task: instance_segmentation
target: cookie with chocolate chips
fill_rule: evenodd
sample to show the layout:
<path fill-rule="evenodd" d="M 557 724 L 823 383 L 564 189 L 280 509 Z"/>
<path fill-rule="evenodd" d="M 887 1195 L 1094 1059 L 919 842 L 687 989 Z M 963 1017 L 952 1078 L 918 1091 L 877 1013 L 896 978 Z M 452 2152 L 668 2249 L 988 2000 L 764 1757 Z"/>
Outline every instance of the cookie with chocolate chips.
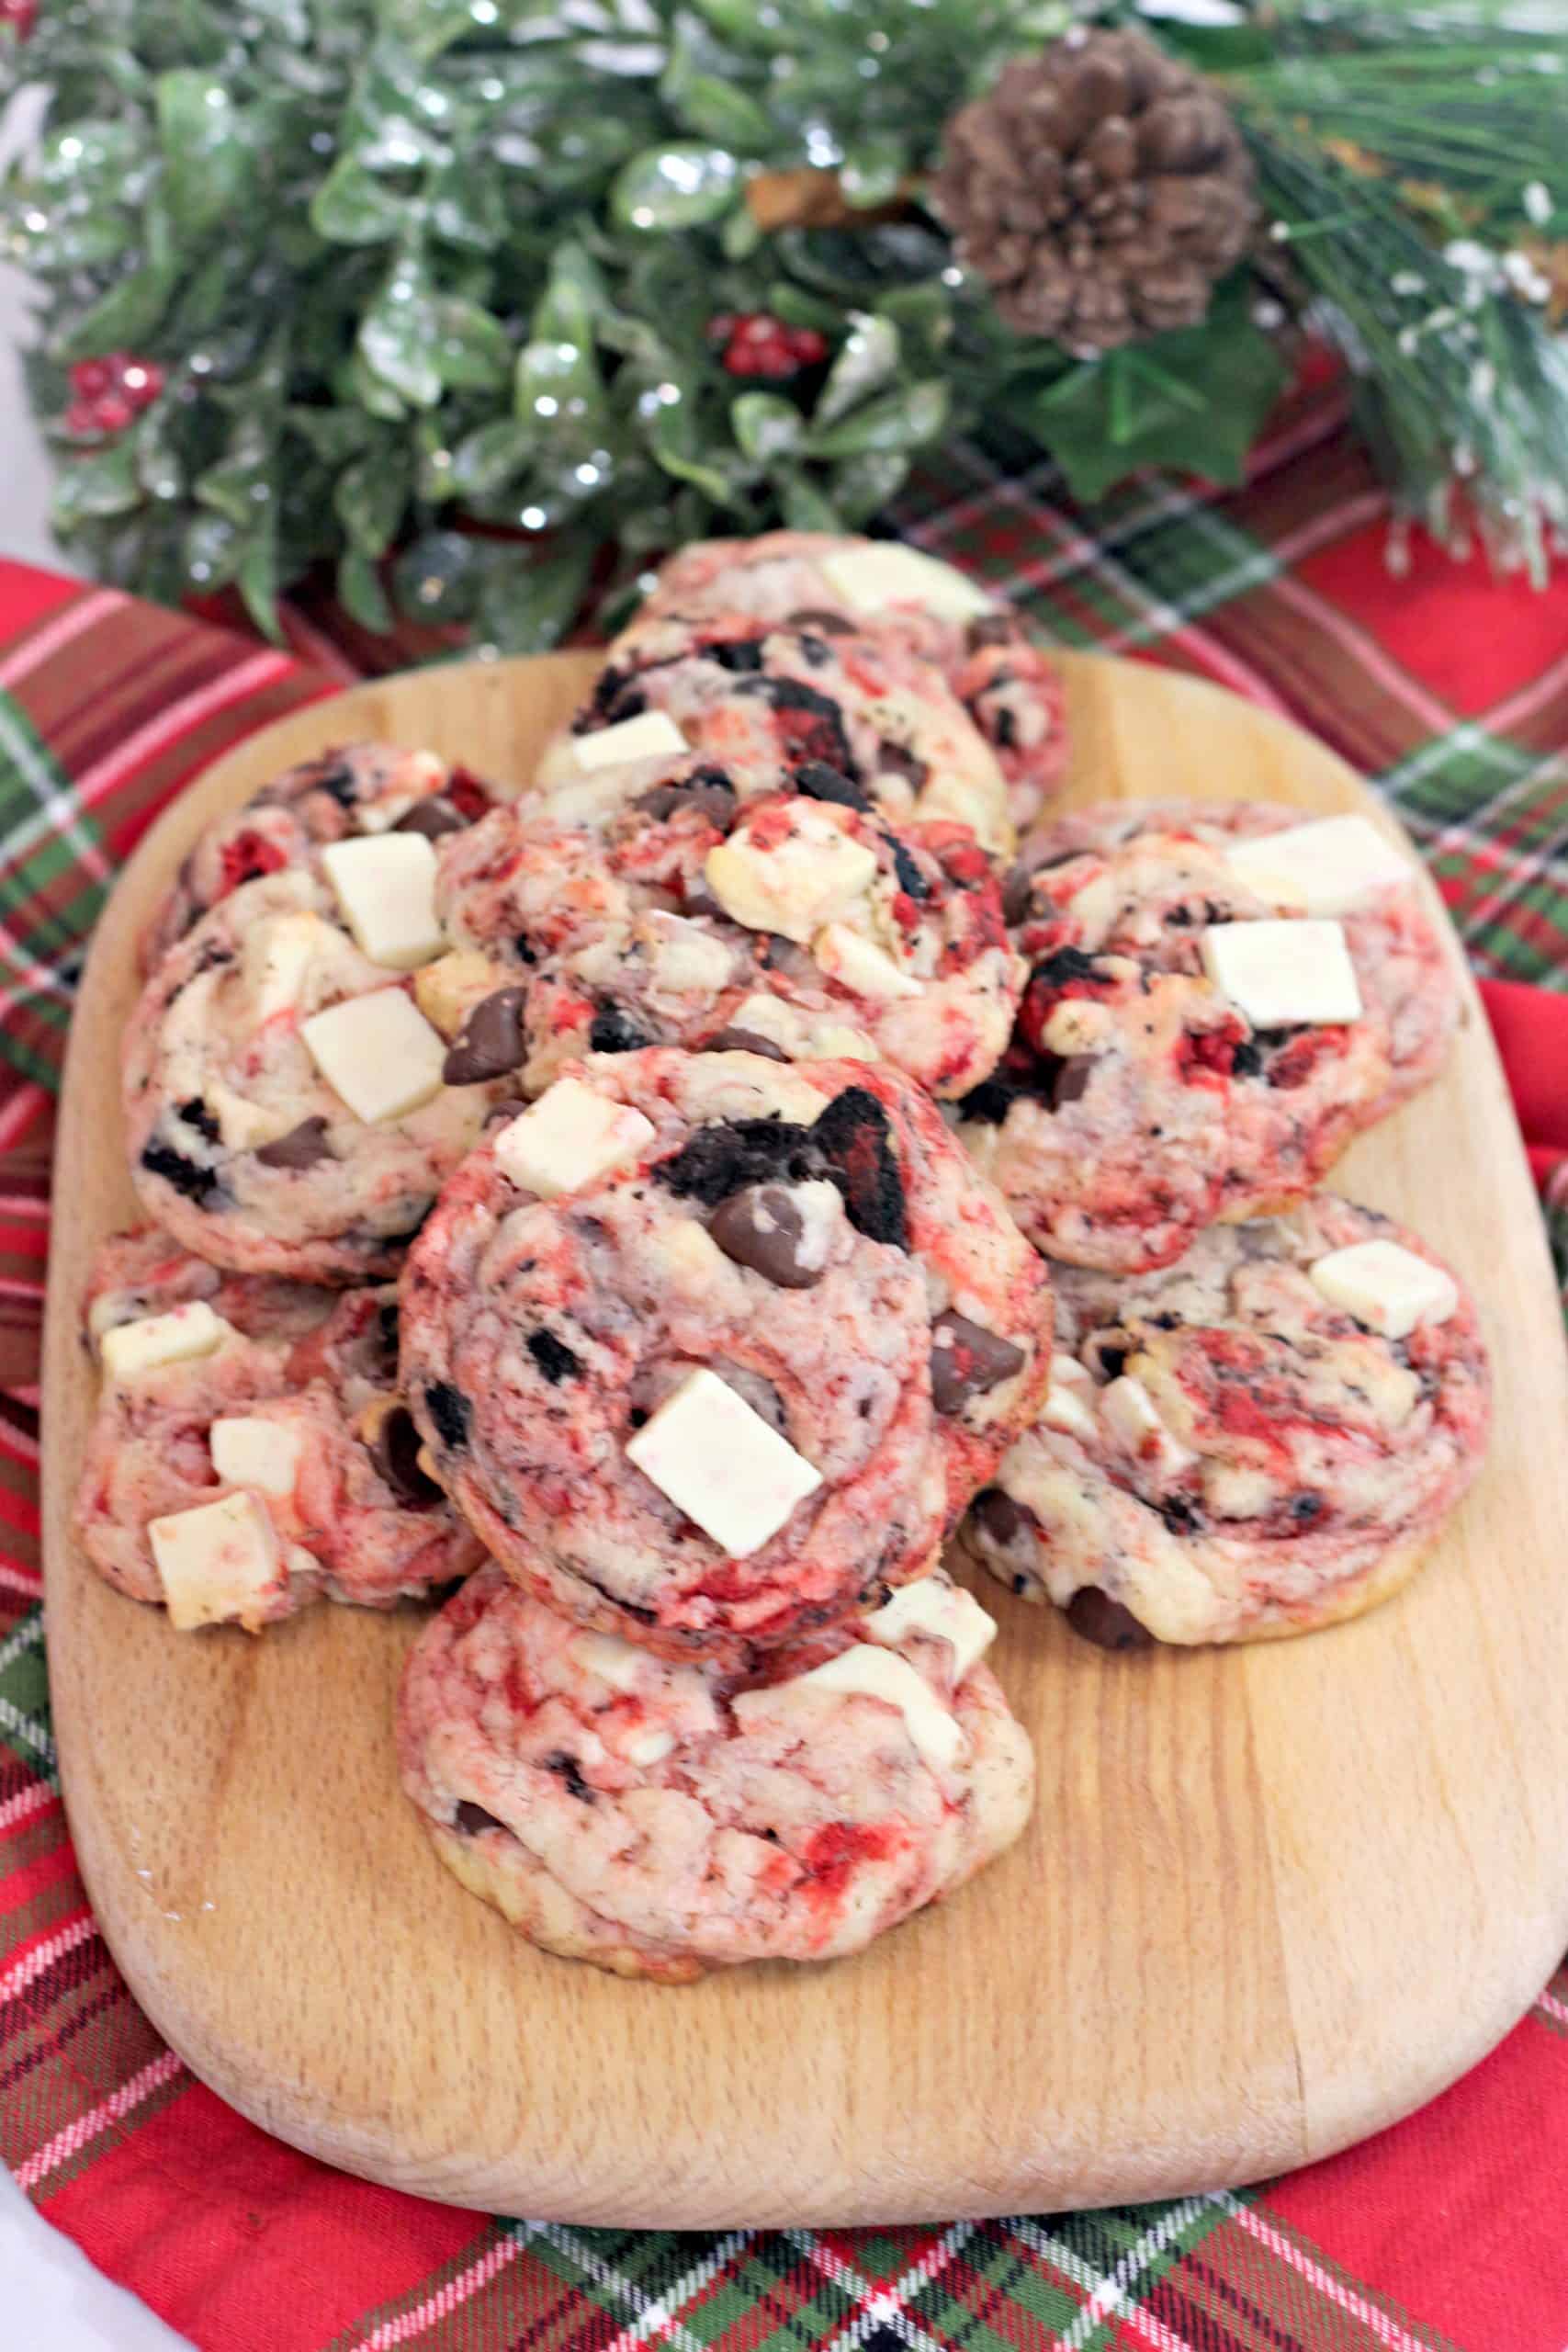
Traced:
<path fill-rule="evenodd" d="M 969 1555 L 1011 1589 L 1061 1607 L 1076 1633 L 1105 1648 L 1237 1642 L 1299 1633 L 1356 1615 L 1404 1585 L 1482 1464 L 1489 1415 L 1488 1364 L 1470 1298 L 1423 1242 L 1372 1212 L 1322 1193 L 1286 1216 L 1212 1228 L 1173 1266 L 1130 1278 L 1058 1268 L 1052 1381 L 1042 1409 L 971 1508 L 961 1539 Z"/>
<path fill-rule="evenodd" d="M 959 1150 L 929 1097 L 881 1064 L 777 1062 L 746 1053 L 648 1050 L 590 1057 L 487 1141 L 451 1179 L 410 1257 L 401 1286 L 404 1381 L 430 1466 L 509 1575 L 558 1612 L 671 1656 L 729 1660 L 839 1622 L 874 1592 L 919 1576 L 1039 1398 L 1046 1374 L 1051 1309 L 1043 1268 Z"/>

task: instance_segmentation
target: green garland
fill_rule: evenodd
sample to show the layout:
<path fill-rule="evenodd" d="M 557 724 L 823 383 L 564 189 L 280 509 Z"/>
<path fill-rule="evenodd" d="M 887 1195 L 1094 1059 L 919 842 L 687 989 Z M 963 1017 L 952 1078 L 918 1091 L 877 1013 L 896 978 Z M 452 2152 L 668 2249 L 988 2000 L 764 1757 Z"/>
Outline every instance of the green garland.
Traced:
<path fill-rule="evenodd" d="M 1448 530 L 1454 477 L 1501 558 L 1541 573 L 1551 532 L 1568 525 L 1568 364 L 1547 300 L 1568 224 L 1568 32 L 1528 0 L 1242 0 L 1192 26 L 1156 4 L 1073 7 L 1055 0 L 0 0 L 0 82 L 42 84 L 51 101 L 43 142 L 0 190 L 0 231 L 41 296 L 29 390 L 60 454 L 55 526 L 100 572 L 169 601 L 233 582 L 264 628 L 283 588 L 325 560 L 350 611 L 378 629 L 400 609 L 515 650 L 550 644 L 593 589 L 614 599 L 660 548 L 710 531 L 864 526 L 896 494 L 918 453 L 998 416 L 1032 436 L 1089 500 L 1151 460 L 1231 481 L 1288 372 L 1282 345 L 1304 324 L 1337 341 L 1353 369 L 1357 414 L 1404 510 Z M 1205 323 L 1085 360 L 1008 331 L 918 198 L 947 115 L 1073 20 L 1138 25 L 1219 79 L 1250 143 L 1270 225 L 1253 262 L 1219 288 Z M 728 369 L 715 316 L 766 313 L 823 356 L 776 383 L 749 385 Z M 837 173 L 843 220 L 829 227 L 761 225 L 755 175 L 808 167 Z M 130 354 L 135 400 L 84 413 L 84 364 Z M 534 554 L 483 534 L 475 524 L 526 535 Z"/>

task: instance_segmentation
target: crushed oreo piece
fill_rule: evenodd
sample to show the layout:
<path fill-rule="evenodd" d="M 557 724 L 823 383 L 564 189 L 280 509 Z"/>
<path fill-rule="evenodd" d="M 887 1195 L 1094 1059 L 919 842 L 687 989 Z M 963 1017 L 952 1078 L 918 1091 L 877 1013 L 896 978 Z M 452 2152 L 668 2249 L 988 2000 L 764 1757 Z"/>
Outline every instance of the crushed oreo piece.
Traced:
<path fill-rule="evenodd" d="M 797 610 L 786 616 L 784 627 L 793 631 L 810 631 L 828 636 L 852 636 L 858 633 L 852 621 L 843 615 L 831 610 L 807 607 Z"/>
<path fill-rule="evenodd" d="M 795 770 L 793 781 L 795 788 L 803 797 L 821 802 L 843 806 L 861 813 L 870 813 L 874 805 L 868 794 L 860 786 L 837 770 L 820 762 L 807 761 Z"/>
<path fill-rule="evenodd" d="M 191 1127 L 208 1142 L 215 1145 L 220 1141 L 220 1128 L 217 1119 L 199 1096 L 180 1103 L 176 1113 L 182 1123 Z"/>
<path fill-rule="evenodd" d="M 581 1803 L 592 1805 L 595 1801 L 595 1793 L 582 1777 L 577 1759 L 564 1751 L 557 1750 L 546 1758 L 546 1769 L 561 1779 L 569 1793 Z"/>
<path fill-rule="evenodd" d="M 572 1350 L 547 1329 L 542 1328 L 529 1333 L 525 1343 L 529 1352 L 546 1379 L 552 1385 L 558 1385 L 564 1379 L 581 1375 L 583 1368 L 581 1362 Z"/>
<path fill-rule="evenodd" d="M 840 1190 L 851 1222 L 866 1237 L 908 1250 L 909 1244 L 903 1184 L 892 1146 L 887 1114 L 878 1099 L 863 1087 L 850 1087 L 829 1102 L 813 1124 L 810 1135 L 829 1163 L 827 1171 Z"/>
<path fill-rule="evenodd" d="M 1033 967 L 1031 977 L 1032 986 L 1051 989 L 1060 989 L 1074 981 L 1096 977 L 1096 959 L 1077 947 L 1067 945 L 1055 950 Z"/>
<path fill-rule="evenodd" d="M 829 1102 L 809 1128 L 772 1118 L 717 1123 L 699 1128 L 679 1152 L 656 1167 L 656 1180 L 679 1197 L 694 1198 L 711 1209 L 745 1186 L 770 1182 L 802 1182 L 824 1177 L 838 1187 L 852 1224 L 867 1238 L 906 1250 L 909 1247 L 903 1189 L 883 1106 L 866 1089 L 852 1086 Z"/>
<path fill-rule="evenodd" d="M 761 635 L 752 638 L 706 643 L 701 648 L 703 654 L 729 674 L 754 674 L 761 672 L 763 659 L 763 644 Z"/>
<path fill-rule="evenodd" d="M 444 1381 L 431 1384 L 424 1389 L 424 1404 L 440 1439 L 447 1447 L 457 1448 L 467 1446 L 471 1409 L 469 1402 L 452 1384 Z"/>
<path fill-rule="evenodd" d="M 1161 1519 L 1171 1532 L 1182 1536 L 1201 1533 L 1208 1525 L 1205 1517 L 1196 1504 L 1187 1498 L 1178 1495 L 1166 1498 L 1157 1506 Z"/>
<path fill-rule="evenodd" d="M 456 831 L 468 829 L 470 821 L 452 801 L 440 794 L 433 794 L 420 799 L 398 820 L 391 831 L 417 834 L 432 842 Z"/>
<path fill-rule="evenodd" d="M 653 1042 L 648 1035 L 634 1023 L 621 1008 L 612 1006 L 602 1009 L 594 1017 L 590 1029 L 590 1042 L 592 1051 L 615 1054 L 637 1050 Z"/>
<path fill-rule="evenodd" d="M 896 874 L 899 888 L 919 903 L 929 901 L 932 895 L 932 887 L 908 850 L 897 835 L 889 833 L 886 836 L 893 854 Z"/>
<path fill-rule="evenodd" d="M 820 762 L 857 781 L 862 772 L 852 750 L 840 706 L 830 697 L 793 678 L 761 675 L 740 679 L 735 692 L 765 701 L 777 717 L 780 754 L 793 769 L 807 762 Z"/>
<path fill-rule="evenodd" d="M 315 779 L 311 788 L 324 792 L 346 813 L 351 812 L 356 805 L 358 795 L 357 786 L 352 769 L 344 763 L 339 761 L 324 767 Z"/>
<path fill-rule="evenodd" d="M 161 1178 L 184 1196 L 198 1204 L 204 1202 L 218 1183 L 216 1171 L 203 1168 L 168 1145 L 151 1140 L 141 1153 L 141 1164 L 149 1173 Z"/>
<path fill-rule="evenodd" d="M 1325 1509 L 1324 1498 L 1314 1490 L 1304 1490 L 1292 1498 L 1290 1506 L 1291 1517 L 1303 1524 L 1315 1521 Z"/>

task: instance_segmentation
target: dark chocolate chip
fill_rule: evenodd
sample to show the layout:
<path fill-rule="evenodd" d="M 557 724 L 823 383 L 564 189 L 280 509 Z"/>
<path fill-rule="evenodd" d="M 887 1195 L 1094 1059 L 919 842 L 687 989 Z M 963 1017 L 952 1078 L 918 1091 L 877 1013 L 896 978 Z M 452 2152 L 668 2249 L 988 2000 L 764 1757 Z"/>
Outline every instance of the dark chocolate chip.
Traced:
<path fill-rule="evenodd" d="M 324 792 L 346 813 L 355 809 L 358 796 L 358 787 L 353 770 L 344 763 L 338 761 L 324 766 L 315 779 L 311 788 Z"/>
<path fill-rule="evenodd" d="M 1014 1103 L 1023 1096 L 1025 1090 L 1005 1079 L 994 1077 L 982 1081 L 961 1099 L 957 1107 L 962 1119 L 997 1125 L 1004 1121 Z"/>
<path fill-rule="evenodd" d="M 178 1115 L 182 1123 L 191 1127 L 208 1143 L 218 1143 L 220 1139 L 220 1128 L 217 1119 L 199 1096 L 186 1101 L 178 1106 Z"/>
<path fill-rule="evenodd" d="M 825 1267 L 803 1264 L 800 1252 L 805 1228 L 801 1210 L 787 1190 L 777 1184 L 761 1183 L 746 1187 L 720 1203 L 710 1220 L 709 1230 L 714 1240 L 730 1260 L 757 1272 L 773 1283 L 787 1289 L 811 1288 L 822 1279 Z"/>
<path fill-rule="evenodd" d="M 812 1125 L 811 1139 L 829 1163 L 826 1171 L 839 1186 L 851 1221 L 863 1236 L 908 1250 L 909 1243 L 903 1184 L 892 1146 L 888 1118 L 879 1100 L 866 1089 L 852 1086 L 831 1101 Z"/>
<path fill-rule="evenodd" d="M 691 810 L 721 831 L 728 831 L 734 820 L 737 806 L 734 786 L 721 770 L 705 768 L 683 781 L 656 785 L 637 797 L 632 806 L 654 820 L 662 821 L 678 813 Z"/>
<path fill-rule="evenodd" d="M 1074 1632 L 1096 1645 L 1112 1652 L 1150 1646 L 1155 1638 L 1129 1610 L 1114 1600 L 1099 1586 L 1084 1586 L 1075 1593 L 1065 1612 Z"/>
<path fill-rule="evenodd" d="M 438 793 L 422 797 L 398 820 L 391 831 L 417 834 L 432 842 L 456 831 L 468 829 L 469 821 L 451 801 Z"/>
<path fill-rule="evenodd" d="M 523 1018 L 526 991 L 522 984 L 513 984 L 496 990 L 471 1008 L 443 1063 L 443 1080 L 453 1087 L 482 1083 L 517 1069 L 525 1056 Z"/>
<path fill-rule="evenodd" d="M 900 889 L 919 902 L 929 901 L 932 895 L 932 887 L 909 851 L 897 836 L 890 833 L 886 836 L 893 854 L 897 883 Z"/>
<path fill-rule="evenodd" d="M 707 1052 L 739 1051 L 750 1053 L 780 1062 L 788 1062 L 789 1057 L 784 1048 L 772 1040 L 753 1031 L 732 1026 L 721 1030 L 706 1042 L 701 1050 Z"/>
<path fill-rule="evenodd" d="M 547 1770 L 558 1776 L 572 1797 L 586 1804 L 593 1804 L 596 1794 L 582 1777 L 576 1758 L 564 1751 L 556 1751 L 545 1759 Z"/>
<path fill-rule="evenodd" d="M 1061 1108 L 1082 1098 L 1091 1081 L 1096 1059 L 1092 1055 L 1064 1057 L 1054 1078 L 1051 1099 L 1054 1108 Z"/>
<path fill-rule="evenodd" d="M 425 1386 L 423 1402 L 440 1439 L 447 1447 L 457 1448 L 467 1445 L 471 1409 L 468 1400 L 450 1383 L 437 1382 Z"/>
<path fill-rule="evenodd" d="M 841 614 L 833 611 L 808 607 L 793 612 L 785 618 L 784 627 L 789 629 L 812 631 L 828 636 L 852 636 L 857 634 L 853 622 Z"/>
<path fill-rule="evenodd" d="M 573 723 L 573 733 L 589 732 L 594 720 L 617 723 L 624 718 L 639 715 L 647 707 L 646 696 L 636 684 L 637 672 L 618 668 L 612 664 L 605 667 L 596 682 L 586 710 Z"/>
<path fill-rule="evenodd" d="M 1015 642 L 1019 632 L 1017 623 L 1010 614 L 994 614 L 976 617 L 969 623 L 966 631 L 966 646 L 971 652 Z"/>
<path fill-rule="evenodd" d="M 464 1835 L 477 1835 L 488 1829 L 502 1829 L 507 1836 L 511 1834 L 498 1818 L 475 1803 L 465 1799 L 457 1802 L 455 1811 L 454 1826 Z"/>
<path fill-rule="evenodd" d="M 537 956 L 525 933 L 520 933 L 513 937 L 513 951 L 525 967 L 534 967 L 537 961 Z"/>
<path fill-rule="evenodd" d="M 977 1528 L 991 1541 L 1006 1548 L 1026 1531 L 1038 1525 L 1033 1516 L 1001 1487 L 990 1487 L 980 1490 L 972 1506 L 972 1515 Z"/>
<path fill-rule="evenodd" d="M 420 1464 L 421 1440 L 412 1415 L 406 1407 L 398 1403 L 385 1415 L 369 1451 L 379 1475 L 403 1505 L 414 1510 L 430 1508 L 441 1499 L 441 1489 Z"/>
<path fill-rule="evenodd" d="M 564 1379 L 580 1375 L 582 1371 L 581 1362 L 572 1350 L 547 1329 L 540 1329 L 530 1333 L 525 1340 L 528 1350 L 545 1378 L 552 1385 L 558 1385 Z"/>
<path fill-rule="evenodd" d="M 1002 703 L 991 710 L 989 719 L 989 734 L 999 748 L 1010 750 L 1016 747 L 1018 740 L 1017 716 L 1010 707 Z M 994 684 L 1005 684 L 1004 680 L 997 680 Z"/>
<path fill-rule="evenodd" d="M 255 1155 L 257 1161 L 269 1168 L 297 1170 L 305 1170 L 332 1157 L 326 1139 L 327 1119 L 318 1114 L 303 1120 L 284 1135 L 259 1148 Z"/>
<path fill-rule="evenodd" d="M 633 1051 L 649 1045 L 652 1041 L 648 1034 L 637 1026 L 619 1007 L 603 1008 L 594 1017 L 590 1029 L 590 1043 L 593 1051 L 613 1054 Z"/>
<path fill-rule="evenodd" d="M 141 1157 L 141 1164 L 148 1172 L 164 1180 L 183 1195 L 197 1203 L 204 1201 L 216 1186 L 219 1180 L 215 1171 L 201 1167 L 169 1146 L 153 1141 L 146 1146 Z"/>
<path fill-rule="evenodd" d="M 1055 950 L 1033 967 L 1031 977 L 1032 985 L 1048 989 L 1060 989 L 1073 981 L 1094 977 L 1096 972 L 1096 959 L 1076 947 L 1068 945 Z"/>
<path fill-rule="evenodd" d="M 974 1396 L 986 1393 L 1021 1370 L 1027 1360 L 1027 1351 L 952 1309 L 938 1317 L 932 1328 L 931 1364 L 932 1401 L 939 1414 L 958 1414 Z"/>
<path fill-rule="evenodd" d="M 1001 890 L 1002 910 L 1005 921 L 1010 925 L 1017 925 L 1025 921 L 1031 910 L 1032 894 L 1032 872 L 1021 865 L 1013 867 L 1004 879 Z"/>
<path fill-rule="evenodd" d="M 842 806 L 862 813 L 868 813 L 874 805 L 868 794 L 859 786 L 836 769 L 818 761 L 807 761 L 795 770 L 793 780 L 796 790 L 804 797 L 821 802 Z"/>
<path fill-rule="evenodd" d="M 765 968 L 802 980 L 819 977 L 812 960 L 799 944 L 779 934 L 764 934 L 761 950 L 761 960 Z"/>
<path fill-rule="evenodd" d="M 761 671 L 763 659 L 762 638 L 759 637 L 708 643 L 702 649 L 706 657 L 729 674 L 754 674 Z"/>

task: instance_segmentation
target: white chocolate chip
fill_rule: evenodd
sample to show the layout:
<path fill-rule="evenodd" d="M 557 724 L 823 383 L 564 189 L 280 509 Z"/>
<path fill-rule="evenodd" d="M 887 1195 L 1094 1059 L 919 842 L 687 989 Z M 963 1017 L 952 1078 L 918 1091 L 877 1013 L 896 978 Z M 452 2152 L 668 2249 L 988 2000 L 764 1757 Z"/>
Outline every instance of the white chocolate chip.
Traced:
<path fill-rule="evenodd" d="M 1258 921 L 1211 926 L 1202 936 L 1201 950 L 1206 973 L 1219 993 L 1240 1011 L 1256 1030 L 1300 1023 L 1337 1023 L 1359 1019 L 1363 1002 L 1341 924 L 1332 921 Z"/>
<path fill-rule="evenodd" d="M 760 842 L 745 824 L 709 852 L 704 866 L 706 885 L 728 915 L 749 929 L 776 933 L 804 945 L 822 925 L 847 911 L 873 880 L 878 868 L 873 850 L 842 830 L 819 805 L 802 799 L 768 811 L 765 835 Z"/>
<path fill-rule="evenodd" d="M 110 1378 L 122 1382 L 171 1363 L 201 1358 L 212 1353 L 225 1340 L 236 1336 L 232 1326 L 216 1313 L 206 1301 L 191 1301 L 157 1315 L 110 1327 L 100 1337 L 99 1351 L 105 1371 Z"/>
<path fill-rule="evenodd" d="M 868 616 L 899 604 L 915 605 L 941 618 L 962 621 L 995 611 L 994 598 L 960 571 L 919 550 L 896 543 L 870 542 L 829 553 L 821 560 L 821 569 L 836 596 L 853 612 Z"/>
<path fill-rule="evenodd" d="M 1315 1261 L 1308 1271 L 1313 1283 L 1328 1302 L 1391 1340 L 1404 1339 L 1419 1324 L 1440 1323 L 1452 1316 L 1459 1306 L 1458 1285 L 1445 1271 L 1393 1241 L 1373 1238 L 1338 1250 Z"/>
<path fill-rule="evenodd" d="M 1173 1436 L 1162 1421 L 1145 1387 L 1134 1376 L 1123 1374 L 1109 1384 L 1100 1396 L 1100 1412 L 1107 1424 L 1133 1457 L 1168 1472 L 1176 1471 L 1192 1458 Z"/>
<path fill-rule="evenodd" d="M 956 1720 L 910 1663 L 893 1650 L 859 1643 L 803 1675 L 785 1682 L 738 1694 L 731 1705 L 742 1725 L 793 1712 L 803 1701 L 811 1708 L 824 1695 L 865 1696 L 898 1712 L 912 1747 L 930 1769 L 940 1775 L 951 1770 L 964 1749 L 964 1736 Z"/>
<path fill-rule="evenodd" d="M 606 729 L 585 732 L 569 739 L 572 763 L 579 772 L 593 772 L 639 760 L 682 753 L 687 744 L 678 726 L 667 713 L 649 709 Z"/>
<path fill-rule="evenodd" d="M 614 1167 L 637 1158 L 656 1135 L 653 1124 L 636 1109 L 603 1097 L 574 1078 L 561 1078 L 526 1111 L 500 1130 L 493 1142 L 497 1163 L 514 1184 L 547 1200 L 595 1182 Z"/>
<path fill-rule="evenodd" d="M 920 982 L 903 970 L 885 950 L 843 922 L 829 922 L 818 933 L 810 946 L 813 958 L 827 976 L 858 995 L 879 1002 L 919 997 L 924 992 Z"/>
<path fill-rule="evenodd" d="M 368 959 L 389 969 L 410 970 L 440 956 L 445 941 L 435 906 L 436 856 L 431 842 L 416 832 L 390 832 L 331 843 L 321 851 L 321 864 L 353 937 Z"/>
<path fill-rule="evenodd" d="M 959 1685 L 987 1651 L 998 1631 L 997 1624 L 971 1593 L 941 1576 L 931 1576 L 903 1586 L 881 1607 L 862 1619 L 860 1629 L 874 1640 L 896 1648 L 914 1635 L 946 1641 L 953 1650 L 953 1682 Z"/>
<path fill-rule="evenodd" d="M 252 1416 L 232 1416 L 214 1419 L 209 1429 L 209 1450 L 214 1471 L 224 1485 L 256 1489 L 280 1498 L 293 1492 L 303 1452 L 302 1433 L 284 1424 Z"/>
<path fill-rule="evenodd" d="M 446 1043 L 400 989 L 391 988 L 352 999 L 312 1016 L 301 1025 L 300 1035 L 320 1073 L 356 1116 L 367 1124 L 400 1118 L 418 1108 L 441 1089 Z"/>
<path fill-rule="evenodd" d="M 759 1549 L 783 1527 L 798 1503 L 822 1485 L 821 1475 L 729 1385 L 704 1368 L 689 1374 L 626 1445 L 626 1457 L 687 1517 L 695 1521 L 729 1557 L 744 1557 Z"/>
<path fill-rule="evenodd" d="M 1227 843 L 1224 854 L 1231 873 L 1252 894 L 1278 907 L 1300 908 L 1309 917 L 1337 918 L 1348 914 L 1387 888 L 1409 884 L 1414 875 L 1409 861 L 1366 816 L 1349 814 L 1321 819 L 1261 836 Z"/>
<path fill-rule="evenodd" d="M 275 1529 L 263 1505 L 249 1492 L 236 1492 L 212 1503 L 151 1521 L 147 1532 L 173 1626 L 183 1631 L 219 1622 L 238 1621 L 254 1628 L 262 1621 L 265 1601 L 277 1585 L 280 1573 L 279 1547 Z"/>

